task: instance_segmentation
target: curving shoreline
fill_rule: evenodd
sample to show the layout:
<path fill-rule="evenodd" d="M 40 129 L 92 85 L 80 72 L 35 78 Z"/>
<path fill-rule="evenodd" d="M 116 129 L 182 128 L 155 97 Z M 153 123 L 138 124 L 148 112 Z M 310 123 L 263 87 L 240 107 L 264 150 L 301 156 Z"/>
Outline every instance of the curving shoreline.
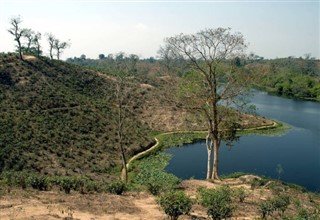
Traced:
<path fill-rule="evenodd" d="M 156 142 L 156 143 L 149 148 L 135 155 L 129 159 L 126 165 L 127 169 L 128 170 L 129 170 L 130 164 L 135 160 L 156 149 L 160 144 L 159 138 L 160 136 L 164 136 L 172 134 L 187 133 L 193 134 L 200 133 L 204 133 L 204 134 L 208 131 L 170 131 L 172 132 L 167 132 L 156 135 L 154 138 Z M 270 125 L 266 125 L 249 128 L 243 129 L 236 129 L 239 131 L 252 131 L 267 130 L 276 128 L 283 125 L 275 121 L 272 121 L 274 122 Z M 122 174 L 124 170 L 122 168 Z"/>

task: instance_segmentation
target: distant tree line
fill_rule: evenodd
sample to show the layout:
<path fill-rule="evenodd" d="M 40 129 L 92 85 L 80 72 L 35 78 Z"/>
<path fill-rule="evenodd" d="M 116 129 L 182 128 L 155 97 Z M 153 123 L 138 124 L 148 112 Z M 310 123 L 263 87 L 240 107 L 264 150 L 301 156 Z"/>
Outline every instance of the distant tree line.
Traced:
<path fill-rule="evenodd" d="M 308 99 L 320 101 L 320 61 L 316 59 L 311 57 L 310 54 L 307 54 L 303 57 L 296 58 L 294 57 L 280 58 L 269 60 L 262 59 L 256 60 L 249 60 L 250 62 L 246 64 L 247 68 L 253 72 L 257 79 L 254 85 L 259 88 L 278 95 L 296 98 Z"/>
<path fill-rule="evenodd" d="M 123 52 L 117 52 L 119 53 L 106 55 L 104 54 L 99 54 L 97 59 L 92 59 L 88 58 L 84 53 L 80 57 L 68 58 L 67 62 L 83 66 L 85 66 L 104 71 L 108 72 L 110 74 L 116 73 L 124 70 L 127 74 L 132 75 L 137 74 L 139 68 L 138 65 L 143 63 L 148 65 L 155 64 L 159 61 L 152 57 L 145 59 L 141 59 L 138 55 L 134 54 L 127 54 Z M 149 72 L 147 70 L 142 72 Z M 141 70 L 141 66 L 140 69 Z"/>
<path fill-rule="evenodd" d="M 31 29 L 27 28 L 22 28 L 21 26 L 22 20 L 20 16 L 18 16 L 10 19 L 11 28 L 8 29 L 8 32 L 13 35 L 14 39 L 17 43 L 16 50 L 19 54 L 20 59 L 23 59 L 23 54 L 35 55 L 39 57 L 43 54 L 42 47 L 41 43 L 40 43 L 42 36 L 41 32 L 36 32 Z M 62 41 L 57 38 L 51 33 L 46 33 L 45 35 L 47 40 L 49 44 L 49 55 L 51 59 L 54 59 L 54 55 L 59 61 L 61 53 L 67 48 L 70 47 L 70 41 Z"/>
<path fill-rule="evenodd" d="M 250 52 L 248 55 L 236 56 L 231 59 L 227 59 L 219 61 L 226 67 L 231 65 L 236 68 L 244 68 L 246 71 L 255 76 L 254 87 L 282 96 L 315 100 L 320 100 L 320 61 L 307 54 L 302 57 L 297 58 L 290 56 L 285 58 L 268 59 Z M 105 71 L 110 74 L 116 72 L 120 69 L 126 69 L 128 73 L 136 75 L 150 74 L 161 75 L 171 74 L 183 77 L 189 74 L 191 70 L 182 56 L 170 54 L 169 48 L 161 47 L 158 52 L 157 58 L 152 57 L 143 59 L 134 54 L 126 54 L 122 52 L 107 55 L 99 54 L 96 59 L 89 59 L 83 53 L 80 57 L 68 58 L 67 62 L 100 70 Z M 220 80 L 223 81 L 222 77 Z"/>

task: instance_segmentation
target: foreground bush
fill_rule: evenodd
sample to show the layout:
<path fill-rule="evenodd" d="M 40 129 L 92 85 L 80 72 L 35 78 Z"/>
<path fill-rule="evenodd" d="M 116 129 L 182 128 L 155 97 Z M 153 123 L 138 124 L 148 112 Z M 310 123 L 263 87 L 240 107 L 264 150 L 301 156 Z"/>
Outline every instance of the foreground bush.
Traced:
<path fill-rule="evenodd" d="M 62 191 L 68 194 L 73 190 L 82 193 L 97 192 L 101 192 L 107 190 L 105 182 L 95 181 L 90 180 L 85 177 L 61 176 L 51 176 L 41 175 L 33 173 L 23 172 L 14 172 L 8 171 L 0 174 L 0 180 L 1 184 L 6 185 L 12 187 L 20 187 L 23 189 L 30 187 L 34 189 L 41 190 L 48 190 L 52 188 L 57 187 Z"/>
<path fill-rule="evenodd" d="M 37 189 L 43 191 L 48 190 L 50 185 L 50 183 L 48 177 L 44 176 L 30 175 L 31 176 L 27 177 L 27 182 L 32 188 Z"/>
<path fill-rule="evenodd" d="M 126 184 L 122 181 L 114 181 L 110 183 L 107 187 L 107 191 L 114 194 L 121 195 L 126 189 Z"/>
<path fill-rule="evenodd" d="M 263 201 L 258 204 L 258 210 L 260 214 L 262 219 L 266 219 L 266 217 L 270 215 L 271 216 L 274 210 L 274 208 L 273 204 L 271 200 L 265 200 L 267 201 Z"/>
<path fill-rule="evenodd" d="M 133 182 L 141 185 L 146 187 L 148 191 L 154 195 L 158 195 L 162 192 L 169 191 L 176 189 L 180 179 L 175 176 L 164 171 L 165 167 L 168 165 L 168 161 L 171 156 L 167 154 L 161 153 L 151 158 L 147 158 L 142 160 L 137 167 L 139 171 L 138 174 L 134 177 Z"/>
<path fill-rule="evenodd" d="M 233 193 L 235 197 L 240 201 L 238 202 L 244 202 L 245 199 L 248 195 L 243 187 L 242 187 L 235 189 Z"/>
<path fill-rule="evenodd" d="M 261 187 L 265 185 L 269 182 L 269 180 L 264 178 L 256 178 L 252 179 L 250 183 L 251 183 L 251 189 L 253 190 L 257 188 Z"/>
<path fill-rule="evenodd" d="M 160 196 L 159 201 L 160 206 L 162 207 L 165 213 L 169 216 L 171 220 L 176 220 L 181 215 L 190 213 L 192 205 L 192 201 L 184 192 L 180 191 L 170 191 Z"/>
<path fill-rule="evenodd" d="M 273 205 L 274 210 L 278 210 L 281 214 L 281 216 L 283 216 L 285 211 L 290 203 L 290 199 L 289 196 L 283 195 L 279 195 L 281 196 L 278 196 L 272 199 L 271 202 Z"/>
<path fill-rule="evenodd" d="M 197 196 L 200 204 L 207 208 L 207 215 L 216 220 L 218 220 L 224 218 L 228 218 L 232 216 L 232 214 L 236 207 L 232 204 L 231 196 L 232 194 L 232 190 L 228 187 L 223 186 L 217 189 L 212 189 L 200 188 L 199 187 Z"/>
<path fill-rule="evenodd" d="M 260 214 L 262 219 L 266 219 L 268 216 L 272 216 L 272 215 L 274 211 L 278 211 L 280 213 L 281 217 L 284 217 L 284 213 L 290 203 L 290 199 L 289 196 L 283 195 L 279 195 L 279 196 L 272 198 L 270 198 L 265 201 L 260 202 L 258 205 L 258 210 Z"/>
<path fill-rule="evenodd" d="M 75 178 L 69 177 L 57 177 L 55 178 L 54 179 L 54 180 L 56 184 L 56 185 L 60 187 L 60 190 L 64 191 L 67 194 L 69 194 L 73 188 L 73 190 L 76 190 L 76 182 Z"/>

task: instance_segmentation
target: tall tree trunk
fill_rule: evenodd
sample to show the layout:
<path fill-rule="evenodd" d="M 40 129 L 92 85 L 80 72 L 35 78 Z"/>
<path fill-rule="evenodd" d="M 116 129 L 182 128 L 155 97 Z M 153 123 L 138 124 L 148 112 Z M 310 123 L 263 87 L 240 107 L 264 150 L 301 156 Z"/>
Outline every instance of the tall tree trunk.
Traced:
<path fill-rule="evenodd" d="M 57 48 L 57 60 L 61 59 L 60 58 L 60 50 L 61 49 Z"/>
<path fill-rule="evenodd" d="M 121 180 L 125 182 L 126 184 L 128 180 L 128 174 L 126 162 L 126 159 L 124 151 L 122 144 L 120 144 L 121 153 L 122 163 L 123 168 L 122 171 L 121 176 Z"/>
<path fill-rule="evenodd" d="M 218 173 L 218 156 L 219 148 L 219 144 L 217 139 L 214 139 L 213 142 L 213 147 L 214 153 L 213 151 L 214 157 L 213 162 L 213 166 L 212 179 L 220 180 Z"/>
<path fill-rule="evenodd" d="M 122 83 L 123 83 L 121 80 L 120 84 L 117 85 L 117 89 L 118 115 L 118 141 L 121 154 L 123 170 L 122 168 L 121 178 L 123 182 L 124 180 L 126 184 L 127 183 L 128 177 L 127 164 L 125 155 L 125 151 L 123 145 L 124 129 L 123 125 L 124 121 L 124 117 L 125 117 L 123 113 L 124 109 L 123 102 L 123 93 L 122 95 L 123 90 Z M 58 57 L 59 60 L 59 50 L 57 51 Z"/>
<path fill-rule="evenodd" d="M 207 174 L 206 179 L 211 179 L 211 175 L 212 169 L 211 165 L 212 151 L 212 141 L 210 139 L 210 134 L 208 131 L 208 134 L 206 138 L 207 155 L 208 156 L 207 161 Z"/>
<path fill-rule="evenodd" d="M 51 45 L 50 46 L 50 53 L 49 51 L 50 55 L 50 59 L 53 60 L 53 56 L 52 51 L 53 49 Z"/>
<path fill-rule="evenodd" d="M 37 56 L 40 57 L 40 47 L 38 45 L 37 50 Z"/>
<path fill-rule="evenodd" d="M 20 41 L 16 41 L 18 42 L 18 46 L 19 56 L 21 60 L 23 59 L 22 54 L 22 47 Z"/>

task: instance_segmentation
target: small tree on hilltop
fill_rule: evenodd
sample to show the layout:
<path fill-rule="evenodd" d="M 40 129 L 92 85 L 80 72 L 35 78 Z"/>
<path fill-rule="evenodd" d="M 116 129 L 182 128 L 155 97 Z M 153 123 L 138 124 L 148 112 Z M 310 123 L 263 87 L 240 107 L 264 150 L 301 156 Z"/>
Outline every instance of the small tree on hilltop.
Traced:
<path fill-rule="evenodd" d="M 70 47 L 70 43 L 68 42 L 60 41 L 59 39 L 55 39 L 54 44 L 54 48 L 56 49 L 57 53 L 56 53 L 58 61 L 60 59 L 60 55 L 63 51 L 65 49 L 69 47 Z"/>
<path fill-rule="evenodd" d="M 51 61 L 53 58 L 53 51 L 55 43 L 56 38 L 55 37 L 52 33 L 47 33 L 46 36 L 47 34 L 47 38 L 49 45 L 49 54 Z"/>
<path fill-rule="evenodd" d="M 17 43 L 17 51 L 18 49 L 20 59 L 22 59 L 22 46 L 21 39 L 26 31 L 26 29 L 22 29 L 20 26 L 20 25 L 22 21 L 20 16 L 16 17 L 11 18 L 10 23 L 12 27 L 9 30 L 8 28 L 8 32 L 14 36 L 14 39 Z"/>
<path fill-rule="evenodd" d="M 26 46 L 24 47 L 25 51 L 27 54 L 31 52 L 31 48 L 34 41 L 35 33 L 33 30 L 29 29 L 25 29 L 25 33 L 24 31 L 23 37 L 27 40 Z"/>
<path fill-rule="evenodd" d="M 56 50 L 56 54 L 58 61 L 60 58 L 60 56 L 64 49 L 70 47 L 70 42 L 61 41 L 55 37 L 52 33 L 47 33 L 47 38 L 49 45 L 49 53 L 50 59 L 53 59 L 54 53 L 53 55 L 53 50 Z"/>
<path fill-rule="evenodd" d="M 41 38 L 41 34 L 42 33 L 38 32 L 34 35 L 33 42 L 38 58 L 39 56 L 40 58 L 41 52 L 42 54 L 40 42 Z"/>

